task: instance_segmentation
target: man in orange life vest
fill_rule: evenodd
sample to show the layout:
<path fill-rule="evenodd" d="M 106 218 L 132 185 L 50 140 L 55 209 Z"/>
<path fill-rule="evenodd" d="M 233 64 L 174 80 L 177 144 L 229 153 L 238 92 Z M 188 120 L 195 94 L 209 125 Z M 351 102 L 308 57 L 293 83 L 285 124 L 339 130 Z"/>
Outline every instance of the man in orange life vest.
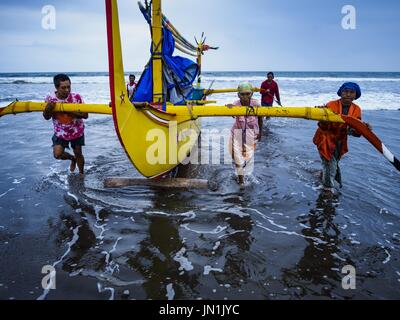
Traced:
<path fill-rule="evenodd" d="M 313 139 L 313 143 L 317 146 L 322 162 L 323 170 L 322 177 L 324 188 L 334 188 L 335 184 L 335 179 L 339 184 L 342 188 L 341 170 L 340 172 L 339 162 L 343 155 L 348 152 L 348 134 L 357 137 L 362 136 L 356 130 L 349 128 L 347 124 L 325 122 L 322 121 L 318 123 L 318 128 Z M 341 97 L 341 99 L 329 102 L 326 106 L 336 113 L 351 116 L 361 120 L 361 110 L 359 106 L 353 103 L 353 101 L 359 99 L 361 96 L 361 90 L 358 84 L 351 82 L 347 82 L 342 85 L 337 94 Z M 371 129 L 371 125 L 367 124 L 366 125 Z"/>

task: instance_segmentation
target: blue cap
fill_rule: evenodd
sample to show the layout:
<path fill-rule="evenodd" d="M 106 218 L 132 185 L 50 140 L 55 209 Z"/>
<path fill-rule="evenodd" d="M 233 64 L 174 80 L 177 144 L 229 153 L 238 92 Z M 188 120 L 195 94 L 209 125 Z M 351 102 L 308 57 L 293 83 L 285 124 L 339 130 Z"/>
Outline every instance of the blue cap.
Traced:
<path fill-rule="evenodd" d="M 356 100 L 360 98 L 361 96 L 361 90 L 360 86 L 356 83 L 352 82 L 345 82 L 340 88 L 337 93 L 339 97 L 340 96 L 341 96 L 343 91 L 346 90 L 351 90 L 356 92 Z"/>

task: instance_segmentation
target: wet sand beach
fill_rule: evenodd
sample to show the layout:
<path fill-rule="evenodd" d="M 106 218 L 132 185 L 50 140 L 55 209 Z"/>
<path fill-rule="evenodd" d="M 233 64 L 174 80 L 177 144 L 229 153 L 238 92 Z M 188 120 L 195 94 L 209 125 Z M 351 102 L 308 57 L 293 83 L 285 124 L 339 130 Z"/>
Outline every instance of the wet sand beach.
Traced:
<path fill-rule="evenodd" d="M 217 190 L 165 190 L 149 187 L 133 187 L 121 189 L 104 189 L 103 178 L 109 176 L 140 176 L 133 169 L 116 138 L 111 118 L 93 115 L 88 122 L 86 154 L 88 169 L 85 179 L 67 173 L 68 165 L 51 158 L 51 123 L 44 123 L 36 113 L 0 120 L 2 146 L 0 178 L 0 299 L 11 299 L 278 299 L 399 299 L 400 272 L 399 255 L 400 236 L 399 231 L 400 210 L 398 196 L 400 192 L 398 172 L 365 140 L 350 138 L 350 152 L 342 161 L 343 187 L 338 195 L 327 197 L 321 193 L 319 180 L 320 160 L 312 139 L 316 126 L 316 122 L 288 119 L 272 119 L 264 128 L 264 140 L 258 145 L 254 174 L 248 179 L 244 192 L 238 189 L 231 165 L 193 165 L 187 169 L 189 177 L 208 179 L 219 185 Z M 400 117 L 399 111 L 364 111 L 364 119 L 373 124 L 375 131 L 395 154 L 400 154 L 400 139 L 396 133 Z M 342 290 L 342 267 L 353 265 L 357 272 L 357 289 Z M 56 290 L 44 291 L 41 286 L 44 265 L 53 265 L 56 270 Z M 204 120 L 203 129 L 230 128 L 233 118 Z"/>

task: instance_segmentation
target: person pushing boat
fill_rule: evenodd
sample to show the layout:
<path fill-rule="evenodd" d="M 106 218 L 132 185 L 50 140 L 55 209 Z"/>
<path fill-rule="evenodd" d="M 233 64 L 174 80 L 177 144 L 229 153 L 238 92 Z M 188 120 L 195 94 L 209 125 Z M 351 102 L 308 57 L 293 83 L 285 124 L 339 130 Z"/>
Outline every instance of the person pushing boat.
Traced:
<path fill-rule="evenodd" d="M 83 104 L 84 102 L 80 94 L 71 92 L 71 80 L 66 74 L 60 74 L 55 76 L 53 80 L 56 91 L 45 98 L 45 102 L 48 103 L 43 113 L 43 117 L 47 120 L 52 119 L 54 128 L 54 134 L 52 138 L 53 146 L 53 154 L 56 160 L 66 160 L 71 161 L 70 170 L 73 173 L 78 165 L 79 172 L 82 176 L 84 173 L 84 168 L 85 160 L 82 152 L 82 148 L 85 144 L 84 127 L 84 119 L 88 119 L 88 113 L 72 112 L 54 112 L 55 106 L 56 103 Z M 64 151 L 71 145 L 74 155 Z"/>
<path fill-rule="evenodd" d="M 231 135 L 229 143 L 229 149 L 232 155 L 234 161 L 239 184 L 242 189 L 244 186 L 244 176 L 250 174 L 253 169 L 254 161 L 254 155 L 257 141 L 261 140 L 262 117 L 258 117 L 254 115 L 254 107 L 260 107 L 260 103 L 256 100 L 252 98 L 254 89 L 251 84 L 247 82 L 243 82 L 238 87 L 238 96 L 240 99 L 232 104 L 226 105 L 230 108 L 237 106 L 248 106 L 248 115 L 235 117 L 235 122 L 231 130 Z"/>
<path fill-rule="evenodd" d="M 339 162 L 344 155 L 348 152 L 348 135 L 356 137 L 361 137 L 360 133 L 350 127 L 346 124 L 326 122 L 322 121 L 318 123 L 318 128 L 313 139 L 313 143 L 317 146 L 322 162 L 322 180 L 324 188 L 329 190 L 335 187 L 335 180 L 342 188 L 342 182 L 341 171 L 339 166 Z M 361 97 L 361 90 L 358 84 L 351 82 L 345 82 L 340 88 L 337 93 L 341 98 L 337 100 L 329 102 L 326 107 L 338 114 L 349 116 L 361 120 L 361 108 L 353 102 Z M 370 130 L 372 130 L 370 125 L 365 123 Z"/>
<path fill-rule="evenodd" d="M 281 105 L 281 100 L 280 96 L 279 87 L 277 83 L 274 79 L 275 77 L 273 72 L 269 72 L 267 75 L 267 80 L 263 82 L 260 89 L 260 93 L 262 97 L 262 106 L 267 107 L 272 107 L 274 102 L 276 96 L 276 101 L 280 107 Z"/>

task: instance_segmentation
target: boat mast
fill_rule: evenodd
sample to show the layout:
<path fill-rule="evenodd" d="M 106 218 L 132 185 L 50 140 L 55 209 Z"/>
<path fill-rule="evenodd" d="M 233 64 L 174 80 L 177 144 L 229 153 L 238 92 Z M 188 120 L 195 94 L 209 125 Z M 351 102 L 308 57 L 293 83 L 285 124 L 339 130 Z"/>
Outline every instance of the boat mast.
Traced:
<path fill-rule="evenodd" d="M 152 56 L 153 78 L 153 103 L 164 103 L 163 90 L 163 72 L 162 49 L 162 11 L 161 0 L 153 0 L 152 3 L 152 49 L 153 53 Z"/>
<path fill-rule="evenodd" d="M 203 44 L 201 43 L 199 43 L 197 49 L 197 63 L 199 67 L 199 71 L 197 81 L 197 87 L 199 88 L 201 87 L 202 75 L 202 64 Z"/>

